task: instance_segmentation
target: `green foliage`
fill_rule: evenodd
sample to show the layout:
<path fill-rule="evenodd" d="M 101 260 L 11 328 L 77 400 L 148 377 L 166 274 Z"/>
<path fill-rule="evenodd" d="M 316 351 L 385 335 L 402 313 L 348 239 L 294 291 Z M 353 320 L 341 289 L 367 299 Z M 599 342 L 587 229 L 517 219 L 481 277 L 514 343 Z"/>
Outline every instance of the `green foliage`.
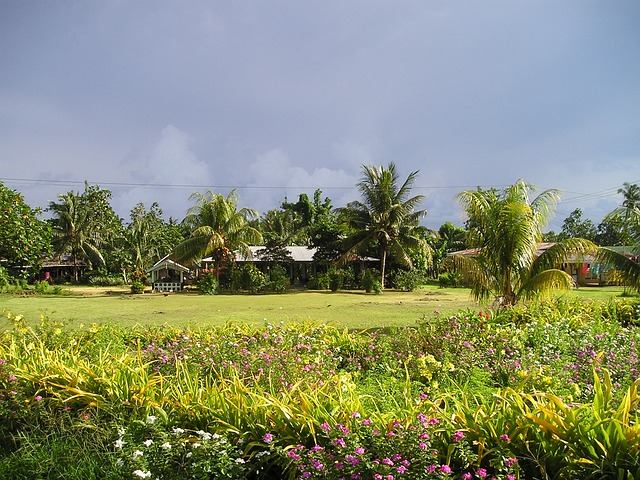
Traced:
<path fill-rule="evenodd" d="M 315 276 L 310 278 L 307 284 L 307 288 L 314 290 L 329 290 L 329 278 L 328 274 L 324 273 L 320 273 Z"/>
<path fill-rule="evenodd" d="M 266 291 L 278 293 L 284 293 L 289 289 L 290 285 L 290 280 L 288 275 L 284 267 L 276 266 L 269 269 L 268 276 L 268 280 L 264 288 Z"/>
<path fill-rule="evenodd" d="M 424 276 L 418 272 L 413 270 L 397 270 L 394 281 L 396 289 L 403 291 L 413 291 L 424 283 Z"/>
<path fill-rule="evenodd" d="M 446 271 L 441 273 L 438 277 L 439 286 L 442 288 L 447 287 L 457 288 L 463 286 L 462 281 L 461 274 L 457 272 L 453 271 Z"/>
<path fill-rule="evenodd" d="M 267 277 L 254 265 L 249 263 L 242 266 L 242 267 L 234 269 L 231 276 L 232 291 L 246 291 L 252 293 L 258 293 L 267 283 Z"/>
<path fill-rule="evenodd" d="M 144 283 L 143 283 L 139 281 L 136 281 L 131 284 L 130 289 L 131 289 L 131 293 L 136 294 L 140 294 L 144 293 L 145 287 Z"/>
<path fill-rule="evenodd" d="M 411 197 L 411 187 L 417 176 L 417 171 L 411 173 L 401 185 L 395 164 L 391 163 L 386 167 L 363 166 L 363 177 L 357 186 L 362 196 L 362 201 L 355 201 L 338 210 L 341 217 L 351 233 L 345 241 L 348 246 L 346 253 L 340 258 L 344 261 L 354 254 L 361 254 L 375 246 L 380 253 L 381 284 L 384 289 L 387 255 L 400 264 L 412 267 L 411 258 L 409 254 L 410 249 L 426 253 L 430 251 L 425 235 L 425 228 L 419 225 L 419 221 L 427 212 L 416 208 L 424 197 L 420 195 Z"/>
<path fill-rule="evenodd" d="M 327 273 L 329 288 L 332 292 L 336 292 L 343 286 L 344 278 L 344 273 L 342 269 L 331 268 Z"/>
<path fill-rule="evenodd" d="M 366 269 L 362 275 L 361 284 L 366 293 L 372 293 L 378 294 L 382 293 L 382 286 L 380 282 L 379 278 L 376 272 L 370 269 Z"/>
<path fill-rule="evenodd" d="M 136 420 L 118 431 L 118 436 L 114 443 L 116 452 L 118 469 L 125 478 L 130 478 L 131 474 L 140 478 L 185 479 L 203 479 L 207 478 L 224 479 L 239 479 L 247 477 L 253 466 L 245 463 L 243 450 L 229 441 L 225 436 L 201 430 L 196 431 L 168 425 L 161 418 L 150 414 L 144 421 Z"/>
<path fill-rule="evenodd" d="M 197 285 L 202 294 L 209 295 L 214 295 L 219 293 L 219 285 L 214 272 L 207 271 L 198 281 Z"/>
<path fill-rule="evenodd" d="M 26 275 L 36 272 L 41 264 L 41 258 L 50 252 L 51 232 L 46 222 L 41 221 L 36 217 L 40 213 L 37 209 L 33 209 L 26 204 L 21 194 L 6 187 L 0 181 L 0 259 L 8 261 L 9 266 L 24 267 L 22 273 Z M 0 285 L 6 282 L 1 281 Z"/>

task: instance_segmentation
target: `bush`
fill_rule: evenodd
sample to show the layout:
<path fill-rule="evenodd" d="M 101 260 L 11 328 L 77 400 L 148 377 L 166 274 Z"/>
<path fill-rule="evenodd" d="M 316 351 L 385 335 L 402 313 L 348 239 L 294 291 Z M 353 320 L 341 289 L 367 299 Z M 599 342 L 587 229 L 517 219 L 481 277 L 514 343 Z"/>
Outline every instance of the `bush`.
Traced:
<path fill-rule="evenodd" d="M 440 288 L 449 287 L 457 288 L 462 286 L 461 277 L 457 272 L 443 272 L 438 276 L 439 283 Z"/>
<path fill-rule="evenodd" d="M 131 284 L 130 289 L 131 289 L 131 293 L 136 294 L 140 294 L 144 293 L 145 286 L 143 282 L 137 281 L 136 281 Z"/>
<path fill-rule="evenodd" d="M 310 278 L 307 284 L 307 288 L 313 290 L 329 290 L 329 276 L 325 273 L 320 273 L 315 276 Z"/>
<path fill-rule="evenodd" d="M 282 293 L 286 291 L 290 286 L 290 280 L 284 268 L 279 266 L 276 266 L 269 271 L 269 280 L 266 284 L 264 288 L 265 290 L 278 293 Z"/>
<path fill-rule="evenodd" d="M 341 288 L 343 284 L 344 280 L 344 274 L 342 270 L 335 269 L 331 268 L 327 274 L 329 282 L 329 289 L 333 292 L 335 292 Z"/>
<path fill-rule="evenodd" d="M 403 270 L 399 270 L 395 276 L 395 288 L 402 291 L 413 291 L 422 284 L 424 280 L 423 275 L 414 270 L 409 271 Z"/>
<path fill-rule="evenodd" d="M 231 287 L 233 291 L 247 291 L 251 293 L 257 293 L 266 285 L 267 281 L 266 276 L 261 272 L 252 264 L 247 264 L 233 271 L 231 277 Z"/>
<path fill-rule="evenodd" d="M 378 273 L 373 270 L 368 269 L 364 271 L 361 282 L 363 289 L 368 293 L 372 292 L 378 294 L 382 293 L 382 288 Z"/>
<path fill-rule="evenodd" d="M 213 272 L 208 272 L 198 281 L 197 285 L 202 294 L 209 295 L 213 295 L 219 293 L 219 285 L 216 276 Z"/>

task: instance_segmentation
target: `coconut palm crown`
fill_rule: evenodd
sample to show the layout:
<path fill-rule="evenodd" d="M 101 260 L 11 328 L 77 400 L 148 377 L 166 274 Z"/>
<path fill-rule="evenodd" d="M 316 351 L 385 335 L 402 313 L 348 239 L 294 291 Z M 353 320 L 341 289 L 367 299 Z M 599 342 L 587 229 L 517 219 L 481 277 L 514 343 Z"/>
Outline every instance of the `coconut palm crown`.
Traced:
<path fill-rule="evenodd" d="M 255 210 L 246 208 L 237 209 L 237 196 L 236 191 L 232 190 L 227 197 L 209 191 L 205 193 L 196 192 L 191 197 L 196 203 L 187 213 L 183 223 L 187 228 L 191 229 L 191 236 L 176 247 L 172 257 L 179 261 L 198 261 L 207 256 L 212 256 L 218 280 L 221 262 L 233 259 L 233 253 L 238 252 L 246 257 L 250 254 L 249 245 L 262 243 L 262 235 L 258 230 L 249 225 L 248 221 L 259 216 Z"/>
<path fill-rule="evenodd" d="M 426 228 L 419 225 L 419 220 L 426 214 L 426 210 L 415 210 L 423 199 L 422 195 L 411 196 L 411 188 L 419 171 L 411 172 L 402 184 L 395 165 L 392 161 L 387 167 L 362 166 L 363 175 L 357 186 L 363 200 L 349 203 L 346 207 L 338 209 L 338 213 L 352 233 L 346 240 L 347 249 L 341 260 L 347 259 L 355 253 L 364 253 L 372 245 L 377 246 L 380 255 L 381 277 L 381 284 L 384 289 L 387 257 L 391 256 L 401 264 L 412 267 L 409 249 L 414 248 L 427 252 L 429 248 L 425 236 Z"/>
<path fill-rule="evenodd" d="M 472 285 L 472 294 L 478 299 L 485 299 L 494 296 L 498 304 L 505 307 L 513 306 L 518 300 L 554 289 L 568 289 L 575 285 L 570 275 L 557 267 L 571 255 L 585 254 L 596 250 L 597 246 L 588 240 L 573 238 L 561 241 L 540 253 L 539 244 L 542 239 L 542 229 L 546 227 L 560 196 L 560 191 L 548 188 L 531 200 L 535 187 L 521 179 L 502 191 L 478 189 L 460 192 L 456 197 L 468 215 L 468 239 L 470 246 L 476 247 L 473 255 L 453 255 L 454 263 L 463 271 L 467 272 Z"/>

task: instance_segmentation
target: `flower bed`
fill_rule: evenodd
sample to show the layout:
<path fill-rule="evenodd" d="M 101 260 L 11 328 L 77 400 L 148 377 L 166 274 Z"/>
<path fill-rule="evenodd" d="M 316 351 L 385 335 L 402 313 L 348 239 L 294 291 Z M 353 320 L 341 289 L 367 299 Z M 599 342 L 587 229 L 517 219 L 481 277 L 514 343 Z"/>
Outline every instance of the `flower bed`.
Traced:
<path fill-rule="evenodd" d="M 330 479 L 539 478 L 552 474 L 559 478 L 640 476 L 640 427 L 638 423 L 638 304 L 627 300 L 603 304 L 556 301 L 529 305 L 501 313 L 464 311 L 448 318 L 435 313 L 410 327 L 389 331 L 351 332 L 331 326 L 311 324 L 250 326 L 232 325 L 217 329 L 181 330 L 168 327 L 129 330 L 107 325 L 71 329 L 43 318 L 39 328 L 27 328 L 20 317 L 6 313 L 12 327 L 4 331 L 0 345 L 0 437 L 7 439 L 0 448 L 0 472 L 3 478 L 23 478 L 11 472 L 37 477 L 54 449 L 77 449 L 76 455 L 51 455 L 49 460 L 69 478 L 90 478 L 97 471 L 110 478 L 326 478 Z M 85 433 L 90 442 L 76 444 Z"/>

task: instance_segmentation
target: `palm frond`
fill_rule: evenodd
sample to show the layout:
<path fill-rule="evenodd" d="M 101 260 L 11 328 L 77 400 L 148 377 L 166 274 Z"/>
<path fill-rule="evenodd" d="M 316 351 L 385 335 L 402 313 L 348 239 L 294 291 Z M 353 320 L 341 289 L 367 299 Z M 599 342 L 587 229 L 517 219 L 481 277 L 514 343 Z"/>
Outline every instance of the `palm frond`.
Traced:
<path fill-rule="evenodd" d="M 547 269 L 530 278 L 525 282 L 517 293 L 517 298 L 531 298 L 537 295 L 545 293 L 549 293 L 554 290 L 568 290 L 574 287 L 575 283 L 571 276 L 562 270 L 556 269 Z"/>
<path fill-rule="evenodd" d="M 615 269 L 627 286 L 640 289 L 640 264 L 629 255 L 624 255 L 613 250 L 601 246 L 596 253 L 596 261 L 606 268 Z"/>

